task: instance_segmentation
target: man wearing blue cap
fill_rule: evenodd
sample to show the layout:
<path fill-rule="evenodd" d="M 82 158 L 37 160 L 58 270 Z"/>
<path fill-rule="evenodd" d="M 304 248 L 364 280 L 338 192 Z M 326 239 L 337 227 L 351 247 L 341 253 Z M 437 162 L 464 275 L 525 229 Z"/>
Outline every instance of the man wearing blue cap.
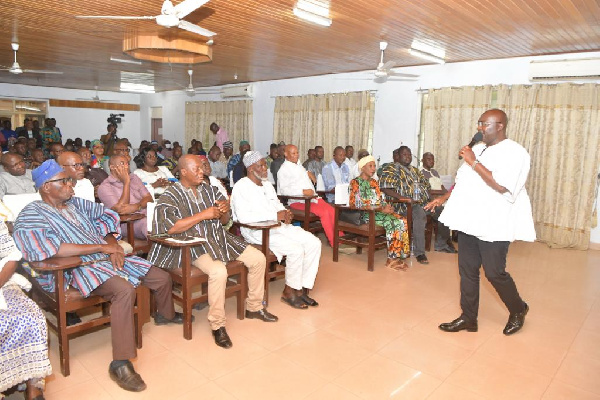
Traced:
<path fill-rule="evenodd" d="M 136 350 L 134 334 L 134 321 L 132 309 L 135 301 L 135 289 L 140 283 L 151 289 L 155 297 L 158 311 L 154 318 L 155 324 L 162 325 L 171 322 L 182 324 L 182 315 L 174 311 L 171 295 L 172 282 L 168 274 L 139 257 L 125 255 L 113 234 L 121 235 L 118 214 L 102 205 L 73 196 L 75 181 L 53 160 L 48 160 L 32 172 L 33 179 L 42 199 L 28 204 L 19 215 L 14 226 L 14 240 L 26 261 L 40 261 L 52 257 L 80 256 L 83 262 L 90 263 L 65 272 L 65 282 L 80 291 L 83 296 L 98 295 L 111 301 L 111 328 L 113 359 L 109 367 L 109 376 L 122 388 L 129 391 L 143 391 L 146 385 L 129 360 L 136 357 Z M 53 275 L 39 274 L 36 278 L 44 289 L 50 292 L 54 290 Z"/>

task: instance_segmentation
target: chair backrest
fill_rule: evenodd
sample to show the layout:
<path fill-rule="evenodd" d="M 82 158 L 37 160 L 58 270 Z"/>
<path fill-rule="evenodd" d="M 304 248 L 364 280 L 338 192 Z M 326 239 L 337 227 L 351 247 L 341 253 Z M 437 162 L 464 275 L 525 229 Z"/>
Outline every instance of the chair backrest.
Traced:
<path fill-rule="evenodd" d="M 321 174 L 318 174 L 317 177 L 317 183 L 316 190 L 319 191 L 325 191 L 325 186 L 323 178 Z"/>
<path fill-rule="evenodd" d="M 14 222 L 19 214 L 25 206 L 34 201 L 41 200 L 41 196 L 37 193 L 25 193 L 27 194 L 5 195 L 2 200 L 7 208 L 9 209 L 12 214 L 12 220 L 10 215 L 8 221 Z"/>

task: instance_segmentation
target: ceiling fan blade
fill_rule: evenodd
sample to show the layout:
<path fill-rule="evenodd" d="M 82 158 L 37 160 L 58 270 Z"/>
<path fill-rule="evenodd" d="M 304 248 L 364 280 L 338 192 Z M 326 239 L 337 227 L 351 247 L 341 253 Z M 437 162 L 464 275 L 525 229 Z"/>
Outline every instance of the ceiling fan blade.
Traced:
<path fill-rule="evenodd" d="M 392 76 L 410 78 L 419 78 L 419 75 L 409 74 L 405 73 L 401 73 L 393 71 L 388 71 L 388 75 Z"/>
<path fill-rule="evenodd" d="M 414 78 L 413 78 L 391 77 L 390 77 L 386 80 L 391 81 L 400 81 L 411 82 L 415 82 L 418 80 Z"/>
<path fill-rule="evenodd" d="M 23 69 L 23 72 L 26 73 L 30 73 L 49 74 L 63 74 L 63 72 L 59 71 L 41 70 L 35 70 L 27 69 Z"/>
<path fill-rule="evenodd" d="M 185 0 L 173 8 L 177 17 L 181 19 L 202 6 L 210 0 Z"/>
<path fill-rule="evenodd" d="M 397 63 L 398 62 L 394 60 L 390 60 L 383 64 L 383 67 L 381 69 L 387 70 L 394 67 Z"/>
<path fill-rule="evenodd" d="M 84 19 L 111 19 L 130 20 L 143 20 L 156 19 L 156 16 L 75 16 L 75 18 Z"/>
<path fill-rule="evenodd" d="M 200 27 L 201 26 L 199 26 L 183 20 L 178 23 L 178 28 L 182 29 L 198 34 L 202 36 L 209 37 L 216 35 L 216 33 Z"/>

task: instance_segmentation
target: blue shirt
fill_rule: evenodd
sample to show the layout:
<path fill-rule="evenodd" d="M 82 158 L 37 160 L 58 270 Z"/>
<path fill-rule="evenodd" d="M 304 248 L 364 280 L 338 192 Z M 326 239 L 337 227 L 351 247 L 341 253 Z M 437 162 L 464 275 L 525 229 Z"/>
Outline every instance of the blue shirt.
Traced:
<path fill-rule="evenodd" d="M 350 181 L 349 177 L 350 173 L 348 165 L 344 163 L 340 166 L 333 160 L 323 167 L 322 174 L 323 179 L 326 192 L 331 190 L 331 189 L 335 188 L 336 184 L 346 184 Z M 336 196 L 332 193 L 328 193 L 326 196 L 328 202 L 332 203 Z M 341 179 L 338 183 L 336 180 L 336 176 L 338 172 Z"/>

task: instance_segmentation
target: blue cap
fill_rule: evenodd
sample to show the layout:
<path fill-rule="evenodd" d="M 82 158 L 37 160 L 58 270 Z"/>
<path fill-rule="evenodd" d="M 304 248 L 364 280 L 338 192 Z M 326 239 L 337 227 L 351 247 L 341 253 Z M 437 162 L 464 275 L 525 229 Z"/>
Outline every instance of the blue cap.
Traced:
<path fill-rule="evenodd" d="M 43 162 L 39 167 L 35 168 L 32 172 L 32 179 L 34 180 L 36 189 L 38 189 L 46 182 L 56 175 L 64 171 L 54 159 L 50 159 Z"/>

